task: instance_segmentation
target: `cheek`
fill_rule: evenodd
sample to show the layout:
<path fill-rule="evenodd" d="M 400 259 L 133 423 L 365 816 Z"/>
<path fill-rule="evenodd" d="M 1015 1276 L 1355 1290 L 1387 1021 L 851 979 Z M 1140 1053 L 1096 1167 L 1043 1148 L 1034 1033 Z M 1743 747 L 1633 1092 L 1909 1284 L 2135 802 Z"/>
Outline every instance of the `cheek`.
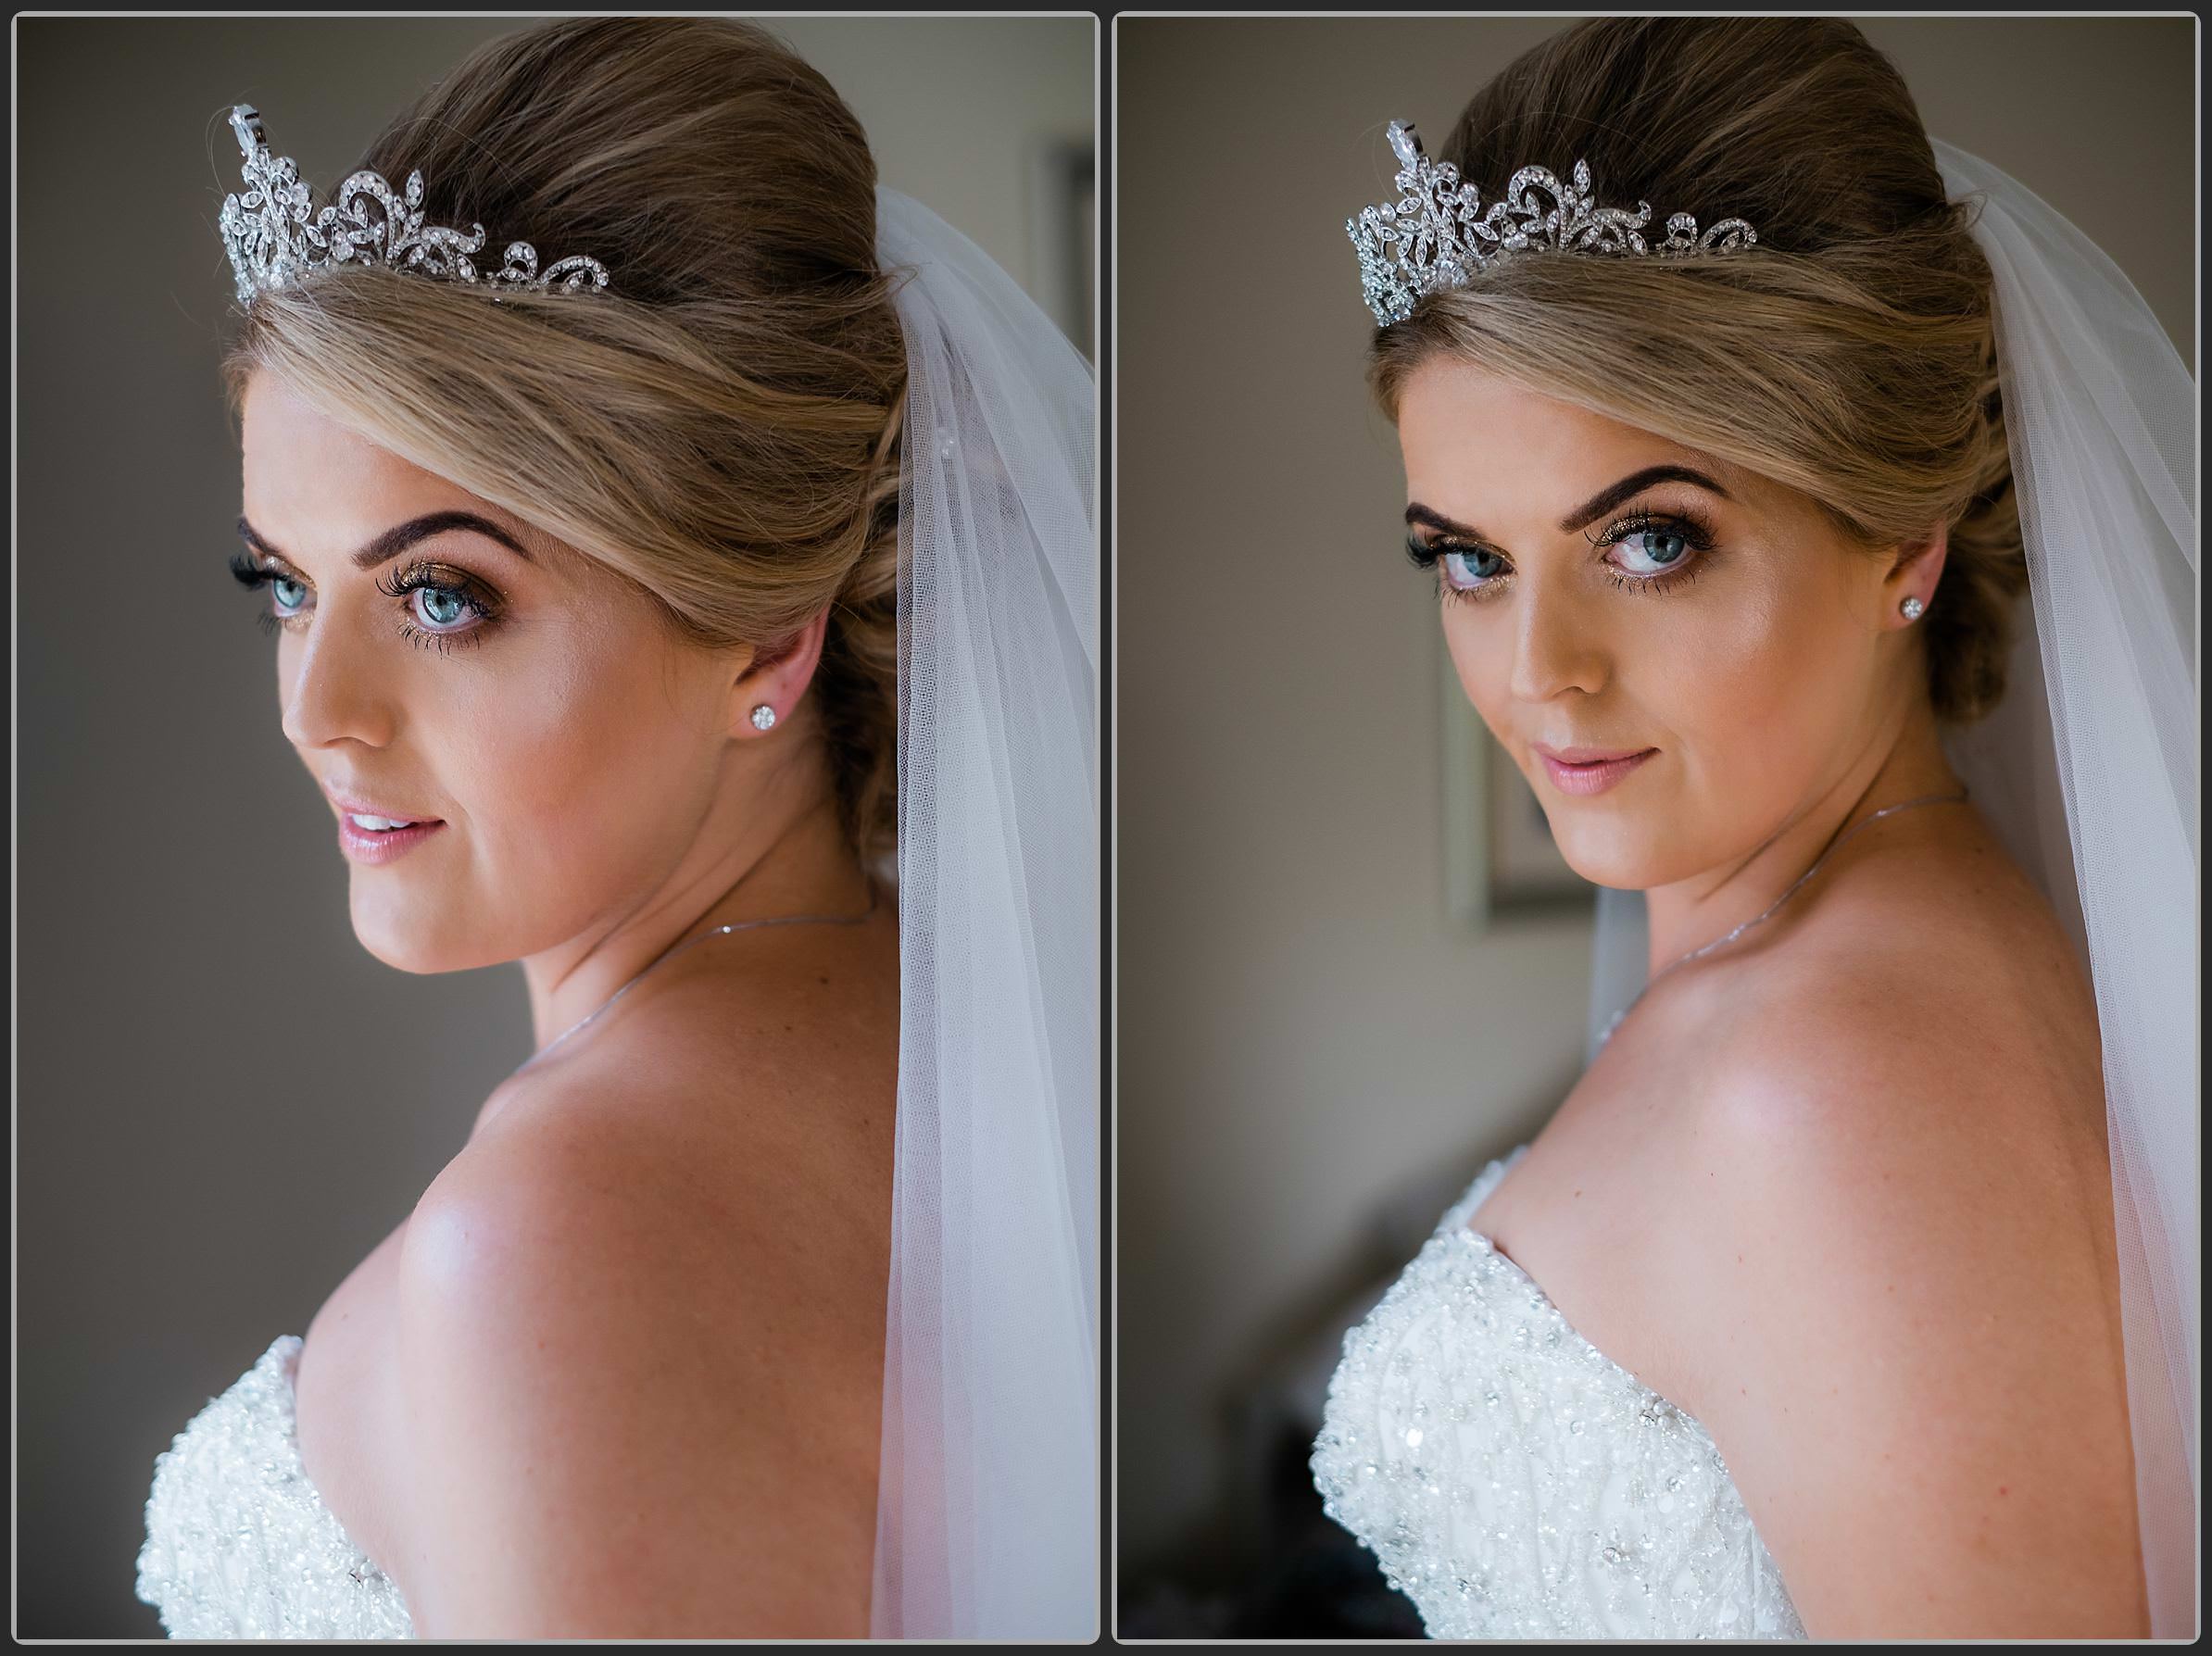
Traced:
<path fill-rule="evenodd" d="M 647 640 L 600 635 L 553 641 L 468 675 L 441 707 L 440 767 L 466 814 L 477 876 L 505 912 L 540 914 L 547 923 L 576 925 L 664 878 L 706 809 L 720 738 L 694 685 L 672 670 L 665 655 Z"/>
<path fill-rule="evenodd" d="M 1504 607 L 1493 604 L 1487 608 L 1473 602 L 1439 599 L 1445 642 L 1459 683 L 1471 704 L 1500 740 L 1511 747 L 1514 729 L 1509 711 L 1511 669 L 1509 626 L 1496 624 L 1492 613 Z"/>
<path fill-rule="evenodd" d="M 1872 655 L 1837 584 L 1808 577 L 1801 566 L 1779 557 L 1706 605 L 1683 605 L 1678 628 L 1639 665 L 1640 699 L 1660 718 L 1679 742 L 1686 780 L 1716 795 L 1803 793 L 1842 744 L 1869 700 Z"/>
<path fill-rule="evenodd" d="M 1650 743 L 1669 756 L 1667 770 L 1619 792 L 1570 802 L 1539 786 L 1556 840 L 1577 872 L 1602 884 L 1641 887 L 1678 879 L 1741 853 L 1828 779 L 1838 756 L 1848 751 L 1874 692 L 1874 644 L 1856 621 L 1849 581 L 1818 564 L 1779 553 L 1740 558 L 1734 566 L 1661 595 L 1601 594 L 1592 598 L 1581 644 L 1604 663 L 1604 688 L 1566 724 L 1599 740 Z M 1562 727 L 1556 716 L 1537 722 L 1513 689 L 1514 621 L 1512 597 L 1490 605 L 1444 604 L 1442 624 L 1459 682 L 1478 713 L 1536 784 L 1537 762 L 1524 746 L 1530 735 Z"/>
<path fill-rule="evenodd" d="M 710 748 L 684 724 L 673 689 L 653 670 L 611 652 L 597 656 L 563 654 L 528 681 L 484 681 L 454 705 L 454 755 L 462 765 L 459 791 L 484 844 L 509 862 L 551 875 L 574 875 L 593 868 L 601 881 L 629 866 L 693 821 L 688 792 L 706 790 Z"/>

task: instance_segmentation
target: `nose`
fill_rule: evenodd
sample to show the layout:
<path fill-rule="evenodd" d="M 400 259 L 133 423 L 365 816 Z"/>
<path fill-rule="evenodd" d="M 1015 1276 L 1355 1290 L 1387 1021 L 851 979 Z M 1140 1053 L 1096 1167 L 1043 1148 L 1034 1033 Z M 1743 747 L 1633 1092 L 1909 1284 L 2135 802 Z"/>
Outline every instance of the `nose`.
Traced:
<path fill-rule="evenodd" d="M 1592 619 L 1570 593 L 1542 589 L 1538 582 L 1529 580 L 1516 595 L 1513 661 L 1509 688 L 1515 697 L 1527 702 L 1545 702 L 1571 690 L 1592 695 L 1603 686 L 1609 672 L 1607 652 Z"/>
<path fill-rule="evenodd" d="M 395 726 L 395 707 L 381 675 L 389 675 L 389 665 L 364 634 L 365 618 L 353 618 L 326 607 L 315 616 L 294 651 L 280 651 L 280 693 L 283 733 L 296 748 L 310 749 L 350 739 L 378 748 L 390 743 Z"/>

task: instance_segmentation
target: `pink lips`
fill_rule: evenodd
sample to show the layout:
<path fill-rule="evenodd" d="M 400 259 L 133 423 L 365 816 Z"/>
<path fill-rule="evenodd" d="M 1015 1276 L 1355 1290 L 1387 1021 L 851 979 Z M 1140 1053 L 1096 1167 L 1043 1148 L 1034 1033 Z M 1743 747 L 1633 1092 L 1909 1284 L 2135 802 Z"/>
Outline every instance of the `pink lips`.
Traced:
<path fill-rule="evenodd" d="M 1577 796 L 1596 795 L 1615 785 L 1655 754 L 1657 749 L 1613 750 L 1588 747 L 1549 748 L 1540 744 L 1531 744 L 1532 750 L 1537 754 L 1554 786 L 1564 793 Z"/>
<path fill-rule="evenodd" d="M 353 812 L 395 821 L 408 821 L 404 813 L 333 793 L 329 796 L 338 813 L 339 840 L 342 851 L 352 861 L 373 866 L 390 862 L 423 843 L 446 826 L 442 819 L 414 819 L 407 828 L 380 831 L 364 829 L 352 821 Z"/>
<path fill-rule="evenodd" d="M 443 821 L 420 823 L 402 829 L 384 831 L 364 830 L 356 825 L 348 816 L 340 815 L 339 836 L 342 849 L 348 858 L 358 862 L 373 865 L 389 862 L 418 846 L 444 828 Z"/>

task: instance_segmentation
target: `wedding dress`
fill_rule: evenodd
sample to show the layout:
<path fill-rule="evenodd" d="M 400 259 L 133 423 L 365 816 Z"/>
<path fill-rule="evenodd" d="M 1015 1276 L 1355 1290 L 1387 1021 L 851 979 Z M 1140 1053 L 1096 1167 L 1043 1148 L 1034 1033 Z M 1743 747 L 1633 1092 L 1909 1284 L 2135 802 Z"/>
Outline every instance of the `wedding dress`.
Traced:
<path fill-rule="evenodd" d="M 1366 1320 L 1348 1333 L 1311 1462 L 1327 1512 L 1376 1553 L 1391 1586 L 1413 1599 L 1432 1638 L 1804 1637 L 1778 1567 L 1755 1530 L 1721 1456 L 1703 1425 L 1589 1344 L 1535 1283 L 1469 1223 L 1527 1146 L 1488 1165 Z"/>
<path fill-rule="evenodd" d="M 147 1537 L 138 1557 L 136 1596 L 157 1609 L 171 1637 L 408 1638 L 415 1634 L 398 1588 L 346 1535 L 303 1471 L 295 1431 L 295 1375 L 304 1339 L 289 1335 L 279 1337 L 245 1375 L 196 1414 L 157 1460 L 147 1510 Z"/>

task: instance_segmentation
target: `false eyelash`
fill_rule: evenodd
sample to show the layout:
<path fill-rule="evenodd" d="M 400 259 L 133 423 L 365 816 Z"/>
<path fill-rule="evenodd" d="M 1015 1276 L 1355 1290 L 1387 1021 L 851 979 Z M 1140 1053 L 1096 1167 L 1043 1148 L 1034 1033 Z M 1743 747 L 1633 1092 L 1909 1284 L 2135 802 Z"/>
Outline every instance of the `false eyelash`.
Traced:
<path fill-rule="evenodd" d="M 1491 548 L 1477 546 L 1456 540 L 1441 541 L 1425 544 L 1416 537 L 1409 535 L 1405 543 L 1406 556 L 1415 567 L 1425 570 L 1436 570 L 1446 555 L 1456 552 L 1504 558 Z"/>
<path fill-rule="evenodd" d="M 432 632 L 402 621 L 399 634 L 420 647 L 435 647 L 447 654 L 455 645 L 476 645 L 499 615 L 499 598 L 466 571 L 421 558 L 375 583 L 379 590 L 402 601 L 408 593 L 427 586 L 457 593 L 478 619 L 478 624 L 456 633 Z M 232 556 L 227 564 L 234 579 L 250 591 L 264 588 L 285 573 L 242 552 Z M 280 631 L 285 619 L 265 607 L 257 612 L 256 620 L 266 634 Z"/>
<path fill-rule="evenodd" d="M 1678 568 L 1650 576 L 1632 575 L 1607 564 L 1607 575 L 1617 588 L 1642 596 L 1666 593 L 1678 584 L 1696 578 L 1715 547 L 1716 537 L 1711 523 L 1696 511 L 1688 508 L 1658 513 L 1647 508 L 1630 511 L 1593 534 L 1586 531 L 1585 537 L 1595 547 L 1607 547 L 1640 532 L 1667 531 L 1681 535 L 1693 555 Z"/>
<path fill-rule="evenodd" d="M 1489 556 L 1502 557 L 1489 549 L 1471 546 L 1458 541 L 1425 543 L 1409 534 L 1405 545 L 1408 558 L 1417 567 L 1432 573 L 1434 591 L 1447 601 L 1481 601 L 1503 584 L 1502 578 L 1492 577 L 1482 585 L 1471 588 L 1459 587 L 1444 581 L 1442 577 L 1441 561 L 1444 556 L 1452 551 L 1480 552 Z"/>
<path fill-rule="evenodd" d="M 407 622 L 401 622 L 398 634 L 420 648 L 434 648 L 443 654 L 450 654 L 455 646 L 471 647 L 481 642 L 490 623 L 483 621 L 459 633 L 440 633 L 427 631 Z"/>
<path fill-rule="evenodd" d="M 388 576 L 377 579 L 377 589 L 398 600 L 412 591 L 430 588 L 457 593 L 482 621 L 495 619 L 498 607 L 498 596 L 465 571 L 424 559 L 411 562 Z"/>
<path fill-rule="evenodd" d="M 1647 508 L 1634 509 L 1596 533 L 1585 532 L 1585 537 L 1594 547 L 1607 547 L 1636 533 L 1666 531 L 1680 534 L 1693 556 L 1679 568 L 1646 577 L 1629 574 L 1607 563 L 1606 575 L 1618 589 L 1642 596 L 1663 594 L 1700 574 L 1717 540 L 1712 525 L 1701 515 L 1688 508 L 1662 513 Z M 1502 557 L 1487 548 L 1463 548 L 1459 542 L 1427 542 L 1409 533 L 1405 543 L 1406 556 L 1415 567 L 1433 572 L 1435 590 L 1448 601 L 1481 601 L 1502 583 L 1496 577 L 1477 587 L 1459 587 L 1443 581 L 1440 563 L 1447 552 L 1466 549 Z"/>
<path fill-rule="evenodd" d="M 243 553 L 233 553 L 228 560 L 228 567 L 232 574 L 242 585 L 250 590 L 261 588 L 271 578 L 270 571 L 256 560 Z"/>
<path fill-rule="evenodd" d="M 399 627 L 400 635 L 420 648 L 434 648 L 449 655 L 455 646 L 470 647 L 479 644 L 496 620 L 500 607 L 498 596 L 465 571 L 421 558 L 377 581 L 378 589 L 399 600 L 415 590 L 430 588 L 455 593 L 477 618 L 476 624 L 456 632 L 433 631 L 403 621 Z"/>
<path fill-rule="evenodd" d="M 1693 549 L 1702 552 L 1711 549 L 1715 537 L 1711 524 L 1695 511 L 1686 508 L 1667 512 L 1656 512 L 1648 508 L 1639 508 L 1616 520 L 1594 534 L 1585 531 L 1585 538 L 1594 546 L 1609 546 L 1630 534 L 1658 529 L 1670 529 L 1681 533 Z"/>
<path fill-rule="evenodd" d="M 1702 554 L 1699 559 L 1677 570 L 1654 576 L 1632 576 L 1612 566 L 1607 566 L 1607 575 L 1616 588 L 1641 596 L 1649 596 L 1654 593 L 1663 594 L 1697 578 L 1701 574 Z"/>
<path fill-rule="evenodd" d="M 241 585 L 250 591 L 258 591 L 270 585 L 282 573 L 245 553 L 235 553 L 227 560 L 230 572 Z M 272 634 L 282 630 L 283 619 L 264 604 L 255 613 L 256 622 L 265 634 Z"/>

